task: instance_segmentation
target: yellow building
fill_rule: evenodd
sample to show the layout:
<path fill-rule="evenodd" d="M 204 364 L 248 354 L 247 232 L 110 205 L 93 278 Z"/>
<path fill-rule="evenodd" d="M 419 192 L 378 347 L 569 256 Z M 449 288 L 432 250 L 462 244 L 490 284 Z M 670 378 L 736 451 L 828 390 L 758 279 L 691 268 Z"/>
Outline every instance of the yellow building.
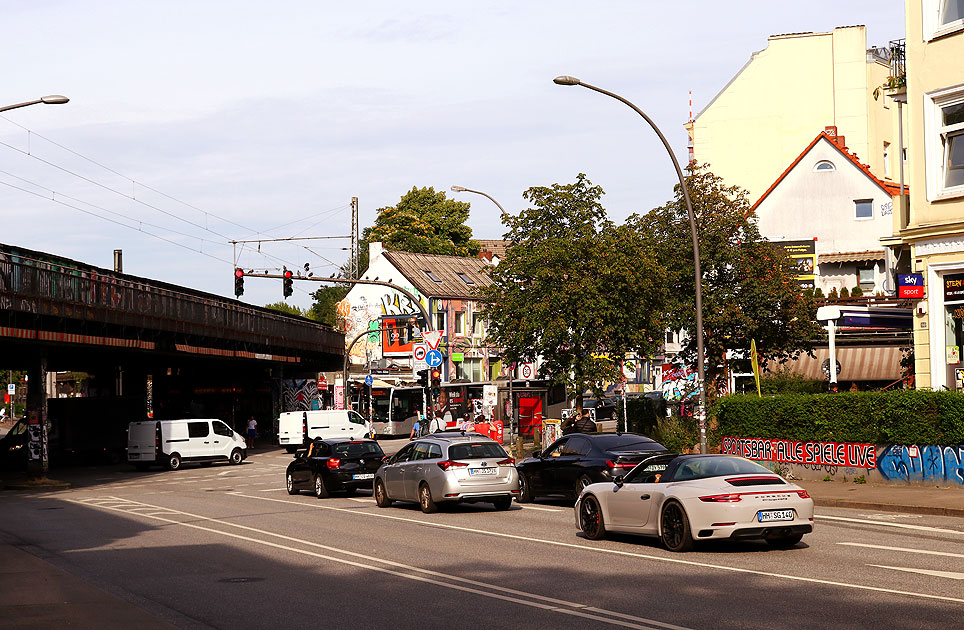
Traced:
<path fill-rule="evenodd" d="M 926 298 L 916 303 L 914 329 L 916 381 L 918 387 L 962 389 L 964 366 L 960 359 L 964 336 L 964 0 L 906 0 L 906 117 L 905 137 L 909 139 L 908 179 L 912 193 L 908 211 L 895 214 L 895 235 L 911 249 L 914 272 L 923 276 L 926 288 Z"/>
<path fill-rule="evenodd" d="M 835 126 L 846 138 L 850 150 L 876 174 L 886 180 L 895 180 L 899 157 L 896 140 L 898 126 L 896 106 L 886 98 L 874 99 L 873 93 L 888 77 L 888 50 L 884 48 L 867 48 L 865 26 L 850 26 L 823 33 L 795 33 L 769 36 L 766 49 L 751 54 L 749 61 L 693 120 L 686 125 L 691 144 L 691 159 L 710 164 L 711 170 L 730 184 L 749 190 L 751 203 L 757 200 L 814 137 L 828 126 Z"/>

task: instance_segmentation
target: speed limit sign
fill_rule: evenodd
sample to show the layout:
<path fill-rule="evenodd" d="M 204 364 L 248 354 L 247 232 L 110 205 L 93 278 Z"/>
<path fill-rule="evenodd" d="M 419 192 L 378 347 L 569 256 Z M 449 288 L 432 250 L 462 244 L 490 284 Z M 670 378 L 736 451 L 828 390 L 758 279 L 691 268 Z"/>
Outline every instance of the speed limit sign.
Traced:
<path fill-rule="evenodd" d="M 535 374 L 535 363 L 524 363 L 521 367 L 521 375 L 522 379 L 529 380 L 533 378 Z"/>

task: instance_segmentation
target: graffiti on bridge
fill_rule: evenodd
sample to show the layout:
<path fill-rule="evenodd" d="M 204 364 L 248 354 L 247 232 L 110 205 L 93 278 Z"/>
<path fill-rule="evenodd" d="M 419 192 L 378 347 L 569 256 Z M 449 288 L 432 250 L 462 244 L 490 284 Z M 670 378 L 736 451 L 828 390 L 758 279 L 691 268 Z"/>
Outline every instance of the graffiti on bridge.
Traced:
<path fill-rule="evenodd" d="M 877 469 L 884 478 L 890 481 L 942 481 L 964 485 L 964 446 L 945 446 L 889 445 L 882 450 L 878 458 Z"/>

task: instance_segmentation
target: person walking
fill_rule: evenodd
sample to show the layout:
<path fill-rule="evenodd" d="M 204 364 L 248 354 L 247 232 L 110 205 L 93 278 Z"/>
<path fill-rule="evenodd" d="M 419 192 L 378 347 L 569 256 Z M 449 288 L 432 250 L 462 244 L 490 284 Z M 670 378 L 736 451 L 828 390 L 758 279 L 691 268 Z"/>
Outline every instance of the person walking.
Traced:
<path fill-rule="evenodd" d="M 420 435 L 421 422 L 422 416 L 421 412 L 417 412 L 417 416 L 415 421 L 413 425 L 413 428 L 410 434 L 410 440 L 414 439 Z"/>
<path fill-rule="evenodd" d="M 253 415 L 252 415 L 247 423 L 247 441 L 248 449 L 254 450 L 255 438 L 257 434 L 257 424 L 258 424 Z"/>
<path fill-rule="evenodd" d="M 574 431 L 580 433 L 593 433 L 597 431 L 596 423 L 590 418 L 590 413 L 588 409 L 583 409 L 581 414 L 574 424 Z"/>

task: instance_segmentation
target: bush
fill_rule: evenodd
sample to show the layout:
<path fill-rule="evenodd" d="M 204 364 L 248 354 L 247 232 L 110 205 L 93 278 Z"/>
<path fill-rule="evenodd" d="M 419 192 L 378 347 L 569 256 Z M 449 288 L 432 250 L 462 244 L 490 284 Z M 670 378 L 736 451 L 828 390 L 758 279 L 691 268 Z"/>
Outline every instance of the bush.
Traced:
<path fill-rule="evenodd" d="M 760 384 L 761 394 L 808 393 L 814 394 L 826 392 L 826 382 L 821 380 L 807 379 L 803 375 L 791 372 L 787 368 L 761 375 Z"/>
<path fill-rule="evenodd" d="M 964 443 L 964 394 L 953 392 L 936 392 L 924 390 L 907 390 L 891 392 L 843 392 L 835 394 L 808 394 L 792 393 L 761 398 L 754 395 L 733 395 L 718 399 L 709 412 L 716 422 L 715 437 L 730 436 L 815 441 L 854 442 L 880 444 L 954 445 Z"/>
<path fill-rule="evenodd" d="M 863 296 L 863 292 L 861 288 L 859 286 L 853 287 L 850 292 L 851 297 L 859 297 Z"/>
<path fill-rule="evenodd" d="M 668 417 L 665 416 L 657 420 L 656 432 L 653 438 L 672 452 L 681 453 L 690 451 L 695 445 L 699 444 L 699 431 L 693 418 L 686 418 L 676 415 Z"/>
<path fill-rule="evenodd" d="M 657 430 L 658 420 L 666 415 L 666 403 L 664 399 L 640 398 L 626 398 L 626 427 L 622 427 L 622 411 L 620 402 L 619 409 L 618 427 L 623 430 L 648 436 L 653 436 Z"/>

